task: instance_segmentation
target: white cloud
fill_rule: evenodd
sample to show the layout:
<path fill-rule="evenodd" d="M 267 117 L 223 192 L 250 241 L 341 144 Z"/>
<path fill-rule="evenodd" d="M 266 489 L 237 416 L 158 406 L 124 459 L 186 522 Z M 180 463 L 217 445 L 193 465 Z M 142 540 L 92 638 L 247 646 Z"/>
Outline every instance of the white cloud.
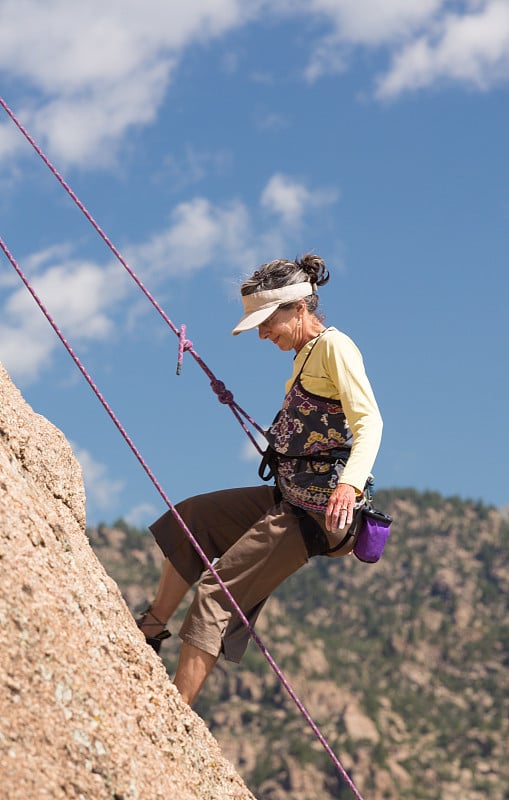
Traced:
<path fill-rule="evenodd" d="M 261 200 L 261 206 L 279 215 L 284 223 L 291 225 L 300 224 L 305 213 L 310 209 L 332 204 L 337 201 L 338 193 L 332 190 L 319 190 L 311 191 L 303 184 L 284 174 L 278 173 L 270 178 L 262 193 Z"/>
<path fill-rule="evenodd" d="M 22 147 L 24 143 L 22 138 L 12 123 L 10 122 L 0 124 L 0 163 L 6 161 L 17 153 Z"/>
<path fill-rule="evenodd" d="M 149 503 L 141 503 L 128 511 L 123 517 L 126 522 L 133 527 L 146 527 L 152 522 L 161 514 L 161 510 Z"/>
<path fill-rule="evenodd" d="M 172 275 L 183 277 L 217 260 L 219 264 L 229 264 L 236 259 L 251 237 L 251 224 L 248 210 L 240 201 L 215 206 L 205 198 L 199 197 L 187 202 L 179 204 L 173 211 L 168 228 L 153 235 L 148 242 L 129 248 L 130 262 L 139 264 L 152 275 L 157 274 L 161 277 Z"/>
<path fill-rule="evenodd" d="M 27 258 L 38 271 L 30 283 L 65 337 L 71 341 L 86 341 L 102 339 L 113 331 L 112 309 L 127 293 L 128 285 L 120 268 L 114 265 L 104 268 L 92 263 L 69 260 L 47 266 L 48 260 L 65 251 L 65 247 L 59 245 Z M 20 381 L 34 381 L 50 362 L 53 352 L 61 344 L 27 289 L 22 285 L 6 297 L 1 313 L 2 323 L 0 327 L 0 358 L 8 370 Z"/>
<path fill-rule="evenodd" d="M 243 461 L 259 461 L 261 457 L 259 452 L 249 438 L 246 438 L 243 442 L 241 449 L 240 456 Z M 254 432 L 254 436 L 257 443 L 263 451 L 267 446 L 267 441 L 264 436 L 257 432 Z"/>
<path fill-rule="evenodd" d="M 148 303 L 135 290 L 135 285 L 117 261 L 104 266 L 92 262 L 71 258 L 71 246 L 58 244 L 28 256 L 22 267 L 36 293 L 70 344 L 102 340 L 117 333 L 115 318 L 122 303 L 122 323 L 128 327 L 136 324 Z M 196 271 L 212 264 L 222 267 L 243 265 L 247 257 L 254 258 L 252 221 L 246 208 L 240 201 L 215 206 L 203 197 L 175 207 L 166 230 L 156 231 L 148 241 L 126 248 L 128 260 L 137 276 L 149 276 L 155 288 L 172 274 L 184 280 Z M 9 274 L 1 284 L 3 304 L 0 310 L 0 358 L 12 375 L 22 382 L 34 381 L 48 365 L 56 348 L 62 346 L 27 289 Z"/>
<path fill-rule="evenodd" d="M 309 197 L 309 192 L 305 186 L 281 174 L 275 174 L 269 181 L 263 191 L 261 198 L 261 202 L 262 206 L 280 215 L 285 222 L 290 223 L 294 223 L 300 221 Z"/>
<path fill-rule="evenodd" d="M 121 283 L 118 279 L 120 271 L 113 267 L 101 268 L 95 264 L 83 262 L 79 263 L 68 262 L 48 268 L 44 274 L 36 277 L 32 283 L 35 291 L 63 331 L 67 331 L 75 337 L 83 339 L 102 339 L 112 331 L 113 324 L 109 314 L 109 305 L 119 299 L 123 292 L 118 290 Z M 25 289 L 21 288 L 11 295 L 6 305 L 7 315 L 20 321 L 30 318 L 35 307 L 33 299 Z"/>
<path fill-rule="evenodd" d="M 43 5 L 37 0 L 2 0 L 1 63 L 14 69 L 46 91 L 79 92 L 85 86 L 113 84 L 127 76 L 134 80 L 137 73 L 146 66 L 174 56 L 195 41 L 207 41 L 224 33 L 249 18 L 252 14 L 240 0 L 216 0 L 213 5 L 202 0 L 191 0 L 184 4 L 169 3 L 165 0 L 111 0 L 107 4 L 100 0 L 87 0 L 86 4 L 73 0 L 47 0 Z"/>
<path fill-rule="evenodd" d="M 388 53 L 390 67 L 375 80 L 378 97 L 395 97 L 407 90 L 428 86 L 444 78 L 484 89 L 509 78 L 507 0 L 294 0 L 214 0 L 191 0 L 183 5 L 162 0 L 123 0 L 78 2 L 74 0 L 3 0 L 0 9 L 0 70 L 7 82 L 16 85 L 18 115 L 52 158 L 57 157 L 59 163 L 95 168 L 113 163 L 129 130 L 154 122 L 186 47 L 219 38 L 259 17 L 304 18 L 313 22 L 314 35 L 309 35 L 309 58 L 302 75 L 309 80 L 346 70 L 357 47 Z M 23 139 L 10 122 L 0 124 L 0 162 L 22 151 Z"/>
<path fill-rule="evenodd" d="M 53 351 L 56 345 L 56 339 L 48 324 L 34 306 L 34 310 L 28 318 L 7 324 L 0 323 L 0 360 L 14 379 L 21 381 L 27 381 L 35 380 L 38 376 L 48 365 Z"/>
<path fill-rule="evenodd" d="M 261 195 L 260 204 L 273 216 L 261 231 L 247 208 L 240 200 L 215 205 L 202 196 L 176 206 L 165 229 L 157 231 L 146 241 L 125 248 L 124 253 L 135 274 L 144 280 L 149 276 L 152 290 L 165 285 L 169 275 L 184 280 L 202 268 L 214 266 L 223 271 L 233 267 L 238 272 L 250 270 L 278 252 L 284 253 L 292 227 L 313 210 L 336 201 L 338 192 L 327 190 L 312 190 L 289 176 L 277 174 L 270 179 Z M 27 256 L 22 267 L 36 293 L 71 346 L 103 340 L 118 334 L 119 325 L 132 330 L 150 307 L 117 260 L 105 265 L 75 258 L 71 244 L 59 243 Z M 36 379 L 51 362 L 54 352 L 61 344 L 28 290 L 9 274 L 0 284 L 0 358 L 15 379 L 25 384 Z"/>
<path fill-rule="evenodd" d="M 147 124 L 153 121 L 163 98 L 169 78 L 169 66 L 163 62 L 155 65 L 145 65 L 132 82 L 127 78 L 110 85 L 93 86 L 75 95 L 64 94 L 36 109 L 21 111 L 20 115 L 37 140 L 46 140 L 50 153 L 58 153 L 59 162 L 85 165 L 92 157 L 95 166 L 110 164 L 114 159 L 118 143 L 129 128 Z"/>
<path fill-rule="evenodd" d="M 107 511 L 115 507 L 115 505 L 124 487 L 124 481 L 113 479 L 108 476 L 108 470 L 106 466 L 94 460 L 91 454 L 86 450 L 73 445 L 73 451 L 82 468 L 83 476 L 85 487 L 87 503 L 92 505 L 103 511 Z"/>
<path fill-rule="evenodd" d="M 440 80 L 459 81 L 480 89 L 486 89 L 500 81 L 509 79 L 509 6 L 506 0 L 494 0 L 485 4 L 479 10 L 467 15 L 449 14 L 443 18 L 433 31 L 414 40 L 395 55 L 390 71 L 378 83 L 378 96 L 382 98 L 394 97 L 404 91 L 430 86 Z"/>
<path fill-rule="evenodd" d="M 263 131 L 279 131 L 289 127 L 290 125 L 289 119 L 283 114 L 279 112 L 267 112 L 262 114 L 257 114 L 255 121 L 258 128 Z"/>
<path fill-rule="evenodd" d="M 72 253 L 72 245 L 68 242 L 52 245 L 40 251 L 35 252 L 24 259 L 24 264 L 27 270 L 34 271 L 53 262 L 61 262 L 70 258 Z"/>
<path fill-rule="evenodd" d="M 210 175 L 222 177 L 232 169 L 233 161 L 232 154 L 225 149 L 214 152 L 196 150 L 190 144 L 186 144 L 182 152 L 177 156 L 169 153 L 163 160 L 163 168 L 158 164 L 157 173 L 152 177 L 153 183 L 171 185 L 172 191 L 176 196 L 182 189 L 198 183 Z"/>
<path fill-rule="evenodd" d="M 0 70 L 18 83 L 18 88 L 31 98 L 20 104 L 19 116 L 26 125 L 35 132 L 52 155 L 58 154 L 59 160 L 84 165 L 104 163 L 113 157 L 115 148 L 131 126 L 148 123 L 155 118 L 174 69 L 183 50 L 192 43 L 216 38 L 250 18 L 257 11 L 257 3 L 246 4 L 238 0 L 217 0 L 212 4 L 198 0 L 181 4 L 169 3 L 165 0 L 110 0 L 87 0 L 86 4 L 72 0 L 3 0 L 0 12 Z M 0 127 L 0 156 L 12 153 L 18 145 L 6 126 Z M 35 100 L 34 90 L 40 94 Z"/>
<path fill-rule="evenodd" d="M 339 42 L 376 46 L 396 41 L 411 34 L 421 26 L 428 23 L 435 13 L 445 4 L 444 0 L 386 0 L 382 2 L 378 0 L 311 0 L 306 4 L 309 12 L 324 16 L 333 27 L 333 31 L 327 35 Z"/>
<path fill-rule="evenodd" d="M 115 320 L 122 303 L 122 324 L 132 328 L 141 317 L 149 303 L 135 291 L 135 286 L 117 260 L 105 266 L 71 257 L 72 251 L 69 244 L 59 244 L 27 256 L 22 267 L 36 293 L 70 344 L 103 340 L 117 333 Z M 184 280 L 197 270 L 215 263 L 222 267 L 240 263 L 251 252 L 251 243 L 254 239 L 249 213 L 241 202 L 215 206 L 203 197 L 175 207 L 167 228 L 154 233 L 148 241 L 126 248 L 128 260 L 137 275 L 149 276 L 155 288 L 172 274 Z M 61 346 L 58 339 L 28 290 L 10 272 L 7 279 L 2 280 L 3 302 L 0 312 L 0 358 L 11 374 L 19 381 L 25 383 L 36 380 L 50 362 L 55 350 Z"/>
<path fill-rule="evenodd" d="M 322 20 L 324 32 L 311 39 L 309 45 L 310 56 L 303 74 L 312 82 L 325 75 L 341 72 L 348 68 L 354 51 L 359 48 L 374 50 L 389 56 L 390 66 L 375 78 L 375 94 L 379 99 L 396 98 L 405 92 L 435 85 L 445 81 L 486 90 L 499 83 L 509 81 L 509 4 L 506 0 L 387 0 L 280 0 L 272 5 L 273 13 L 289 16 L 300 15 Z"/>
<path fill-rule="evenodd" d="M 0 289 L 6 288 L 10 288 L 15 287 L 19 285 L 19 280 L 14 272 L 0 271 Z"/>
<path fill-rule="evenodd" d="M 237 269 L 250 268 L 264 260 L 267 252 L 281 252 L 285 245 L 285 237 L 280 230 L 280 222 L 290 226 L 300 224 L 304 216 L 314 209 L 335 203 L 338 197 L 338 191 L 326 189 L 309 190 L 304 184 L 286 175 L 276 174 L 267 183 L 261 194 L 260 205 L 275 217 L 263 233 L 255 229 L 254 220 L 245 204 L 241 200 L 215 205 L 202 196 L 180 204 L 172 212 L 167 229 L 156 232 L 147 242 L 128 248 L 128 259 L 131 264 L 135 264 L 153 279 L 163 279 L 170 274 L 185 277 L 213 263 L 222 268 L 233 266 Z"/>
<path fill-rule="evenodd" d="M 304 75 L 307 81 L 312 83 L 325 75 L 336 74 L 346 71 L 348 63 L 344 50 L 336 35 L 331 35 L 323 38 L 312 50 L 312 55 L 304 71 Z"/>
<path fill-rule="evenodd" d="M 354 47 L 375 48 L 399 47 L 401 43 L 432 22 L 433 18 L 445 4 L 445 0 L 357 0 L 277 0 L 270 6 L 273 13 L 291 17 L 297 15 L 310 18 L 316 23 L 322 23 L 321 32 L 308 42 L 309 58 L 303 74 L 307 80 L 312 82 L 325 75 L 343 72 L 348 68 Z"/>

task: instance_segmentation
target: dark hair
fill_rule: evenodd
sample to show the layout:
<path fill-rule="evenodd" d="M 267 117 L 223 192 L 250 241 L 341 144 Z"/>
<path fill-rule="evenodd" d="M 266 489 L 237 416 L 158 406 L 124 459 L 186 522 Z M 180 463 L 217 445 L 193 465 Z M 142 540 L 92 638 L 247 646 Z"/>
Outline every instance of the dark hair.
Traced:
<path fill-rule="evenodd" d="M 323 259 L 316 255 L 308 253 L 294 261 L 277 260 L 263 264 L 251 277 L 241 284 L 241 294 L 246 295 L 261 291 L 281 288 L 292 284 L 310 281 L 310 295 L 304 299 L 309 312 L 314 314 L 318 306 L 318 297 L 316 293 L 316 288 L 328 282 L 329 278 L 329 272 L 326 267 Z M 295 304 L 291 303 L 286 305 L 291 306 Z"/>

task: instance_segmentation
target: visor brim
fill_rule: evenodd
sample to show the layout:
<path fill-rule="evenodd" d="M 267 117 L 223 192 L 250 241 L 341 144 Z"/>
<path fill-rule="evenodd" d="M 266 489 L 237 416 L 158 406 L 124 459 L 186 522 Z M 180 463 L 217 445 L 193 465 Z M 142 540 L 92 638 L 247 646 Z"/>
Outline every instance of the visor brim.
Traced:
<path fill-rule="evenodd" d="M 232 331 L 232 335 L 237 335 L 243 332 L 256 328 L 271 316 L 276 311 L 280 304 L 279 301 L 267 307 L 244 314 L 236 326 Z"/>

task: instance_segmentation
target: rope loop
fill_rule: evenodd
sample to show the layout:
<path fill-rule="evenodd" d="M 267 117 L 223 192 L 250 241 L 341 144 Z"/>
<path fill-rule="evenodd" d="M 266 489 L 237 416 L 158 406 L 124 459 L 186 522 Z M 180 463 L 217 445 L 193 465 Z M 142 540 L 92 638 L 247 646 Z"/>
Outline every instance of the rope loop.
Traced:
<path fill-rule="evenodd" d="M 216 394 L 220 402 L 224 404 L 233 405 L 235 401 L 234 402 L 234 397 L 232 392 L 226 388 L 225 384 L 220 380 L 215 378 L 211 380 L 211 387 Z"/>
<path fill-rule="evenodd" d="M 185 351 L 191 349 L 193 345 L 190 340 L 185 338 L 186 329 L 186 325 L 182 324 L 179 331 L 178 336 L 179 340 L 178 351 L 178 358 L 176 372 L 177 376 L 181 374 L 182 370 L 183 360 L 183 355 Z"/>

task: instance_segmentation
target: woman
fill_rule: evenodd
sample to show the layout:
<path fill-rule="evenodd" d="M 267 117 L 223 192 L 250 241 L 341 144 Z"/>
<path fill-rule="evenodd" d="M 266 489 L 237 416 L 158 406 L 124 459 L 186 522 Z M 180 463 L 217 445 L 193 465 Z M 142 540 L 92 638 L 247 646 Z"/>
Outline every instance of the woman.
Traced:
<path fill-rule="evenodd" d="M 317 312 L 318 300 L 316 289 L 330 279 L 323 259 L 309 253 L 297 261 L 274 261 L 264 265 L 240 287 L 245 313 L 232 334 L 257 328 L 260 338 L 270 341 L 284 351 L 295 351 L 293 374 L 287 383 L 284 404 L 267 433 L 269 445 L 261 467 L 262 477 L 276 477 L 276 486 L 265 485 L 220 491 L 191 498 L 176 506 L 179 513 L 211 561 L 218 558 L 215 569 L 253 626 L 268 596 L 288 577 L 315 555 L 334 557 L 347 555 L 354 547 L 354 512 L 362 505 L 364 489 L 380 445 L 382 422 L 357 346 L 344 334 L 332 327 L 326 328 Z M 158 653 L 161 641 L 170 634 L 164 627 L 191 585 L 202 577 L 179 634 L 183 641 L 174 682 L 186 703 L 192 704 L 222 651 L 226 659 L 239 662 L 250 637 L 218 584 L 200 558 L 169 510 L 150 527 L 166 558 L 155 600 L 137 624 Z"/>

